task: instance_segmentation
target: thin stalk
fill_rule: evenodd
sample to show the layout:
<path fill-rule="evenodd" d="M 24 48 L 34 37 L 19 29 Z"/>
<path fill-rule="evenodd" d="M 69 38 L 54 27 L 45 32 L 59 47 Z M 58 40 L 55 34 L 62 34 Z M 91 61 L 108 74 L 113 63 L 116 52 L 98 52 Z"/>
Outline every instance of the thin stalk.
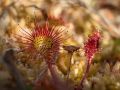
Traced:
<path fill-rule="evenodd" d="M 87 64 L 86 69 L 82 78 L 79 86 L 77 90 L 82 90 L 84 81 L 86 78 L 89 72 L 90 67 L 90 63 L 88 61 Z"/>
<path fill-rule="evenodd" d="M 39 74 L 36 79 L 35 82 L 36 84 L 39 80 L 40 82 L 44 77 L 46 75 L 44 75 L 47 71 L 48 66 L 47 68 L 46 64 L 43 68 L 42 66 L 42 69 L 41 69 Z"/>
<path fill-rule="evenodd" d="M 67 82 L 68 81 L 70 73 L 71 66 L 71 62 L 73 54 L 72 52 L 70 53 L 69 51 L 68 55 L 69 55 L 68 63 L 69 67 L 68 65 L 68 70 L 66 78 Z"/>
<path fill-rule="evenodd" d="M 60 80 L 59 76 L 58 76 L 56 71 L 54 65 L 50 64 L 48 64 L 48 67 L 51 73 L 52 78 L 54 82 L 53 82 L 55 85 L 57 90 L 68 90 L 64 83 Z"/>

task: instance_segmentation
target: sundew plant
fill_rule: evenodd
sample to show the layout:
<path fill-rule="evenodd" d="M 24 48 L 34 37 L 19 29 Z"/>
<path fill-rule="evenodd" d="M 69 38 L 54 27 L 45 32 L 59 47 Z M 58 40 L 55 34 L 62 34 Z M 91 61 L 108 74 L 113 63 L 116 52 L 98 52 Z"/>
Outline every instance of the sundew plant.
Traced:
<path fill-rule="evenodd" d="M 23 52 L 27 52 L 31 57 L 34 61 L 35 58 L 38 58 L 46 62 L 47 65 L 51 75 L 53 79 L 53 83 L 54 83 L 56 89 L 61 90 L 69 90 L 69 88 L 72 89 L 76 89 L 76 87 L 71 87 L 68 85 L 67 85 L 66 81 L 61 81 L 57 74 L 55 69 L 56 63 L 56 61 L 59 55 L 60 51 L 60 47 L 62 47 L 62 43 L 65 39 L 64 35 L 66 31 L 67 28 L 63 29 L 62 26 L 66 27 L 64 23 L 60 27 L 58 23 L 58 25 L 50 24 L 50 19 L 52 22 L 52 19 L 57 22 L 59 23 L 63 22 L 58 18 L 58 19 L 52 17 L 48 17 L 48 18 L 43 25 L 39 25 L 39 23 L 35 22 L 34 23 L 35 26 L 34 29 L 29 31 L 29 32 L 24 29 L 21 28 L 23 31 L 25 35 L 16 35 L 16 39 L 22 37 L 20 38 L 24 38 L 20 43 L 19 41 L 17 42 L 23 46 L 21 48 Z M 86 68 L 86 70 L 80 82 L 80 85 L 78 85 L 77 89 L 80 90 L 82 89 L 85 78 L 86 78 L 89 71 L 89 69 L 95 54 L 99 49 L 99 42 L 101 37 L 100 36 L 100 32 L 96 30 L 89 36 L 87 42 L 85 42 L 83 50 L 84 50 L 87 61 Z M 70 46 L 63 46 L 64 49 L 70 53 L 74 53 L 74 51 L 79 50 L 80 45 L 79 47 L 75 46 L 74 46 L 68 45 Z M 41 87 L 37 86 L 36 86 L 34 90 L 35 90 Z M 67 80 L 69 78 L 68 76 Z M 70 72 L 69 70 L 68 72 Z M 35 20 L 36 22 L 36 19 Z M 38 80 L 39 82 L 39 79 Z M 55 85 L 56 84 L 58 85 Z"/>

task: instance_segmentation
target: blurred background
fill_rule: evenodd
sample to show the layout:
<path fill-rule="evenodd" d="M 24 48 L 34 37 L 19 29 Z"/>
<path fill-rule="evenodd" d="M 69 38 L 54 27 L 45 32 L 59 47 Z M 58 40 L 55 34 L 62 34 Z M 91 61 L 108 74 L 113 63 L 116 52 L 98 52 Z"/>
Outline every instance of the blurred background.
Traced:
<path fill-rule="evenodd" d="M 100 43 L 100 50 L 95 56 L 93 63 L 92 63 L 88 77 L 84 85 L 84 90 L 120 90 L 120 0 L 0 0 L 0 90 L 19 90 L 16 84 L 16 80 L 14 78 L 14 73 L 12 73 L 9 64 L 5 62 L 3 58 L 6 51 L 11 48 L 16 50 L 19 45 L 14 42 L 15 38 L 14 33 L 19 33 L 20 27 L 24 28 L 28 28 L 30 29 L 34 27 L 33 22 L 34 24 L 34 17 L 37 16 L 37 21 L 41 23 L 41 22 L 45 20 L 47 14 L 48 15 L 53 16 L 57 18 L 62 18 L 65 23 L 67 27 L 68 32 L 65 36 L 70 37 L 62 45 L 71 45 L 78 46 L 81 48 L 74 53 L 71 60 L 70 75 L 69 79 L 71 85 L 78 85 L 81 79 L 84 70 L 86 58 L 85 59 L 84 53 L 82 49 L 84 45 L 84 42 L 88 39 L 88 35 L 97 29 L 100 31 L 102 37 Z M 48 73 L 44 64 L 41 60 L 36 60 L 34 61 L 29 59 L 29 55 L 26 53 L 21 53 L 14 52 L 15 59 L 13 61 L 18 71 L 16 72 L 20 73 L 26 85 L 26 90 L 32 90 L 34 86 L 34 82 L 40 73 L 42 75 L 41 79 L 42 85 L 37 90 L 55 90 L 53 85 L 51 85 L 49 71 Z M 68 60 L 70 55 L 62 48 L 60 51 L 60 55 L 57 61 L 57 68 L 58 72 L 62 79 L 65 79 L 67 72 L 69 64 Z"/>

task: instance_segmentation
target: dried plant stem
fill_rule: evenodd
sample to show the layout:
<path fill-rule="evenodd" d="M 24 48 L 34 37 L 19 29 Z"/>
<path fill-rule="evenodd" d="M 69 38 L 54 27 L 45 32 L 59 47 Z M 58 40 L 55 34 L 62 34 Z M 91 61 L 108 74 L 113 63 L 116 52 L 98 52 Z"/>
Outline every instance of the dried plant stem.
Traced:
<path fill-rule="evenodd" d="M 6 51 L 3 57 L 3 59 L 9 71 L 15 80 L 17 85 L 18 90 L 26 90 L 25 87 L 25 82 L 24 84 L 23 79 L 19 71 L 16 67 L 13 61 L 15 60 L 14 54 L 12 53 L 14 53 L 12 49 L 11 49 L 7 51 Z"/>
<path fill-rule="evenodd" d="M 82 90 L 84 81 L 86 79 L 87 75 L 89 72 L 90 67 L 90 63 L 88 61 L 87 64 L 84 74 L 82 78 L 79 86 L 77 90 Z"/>

